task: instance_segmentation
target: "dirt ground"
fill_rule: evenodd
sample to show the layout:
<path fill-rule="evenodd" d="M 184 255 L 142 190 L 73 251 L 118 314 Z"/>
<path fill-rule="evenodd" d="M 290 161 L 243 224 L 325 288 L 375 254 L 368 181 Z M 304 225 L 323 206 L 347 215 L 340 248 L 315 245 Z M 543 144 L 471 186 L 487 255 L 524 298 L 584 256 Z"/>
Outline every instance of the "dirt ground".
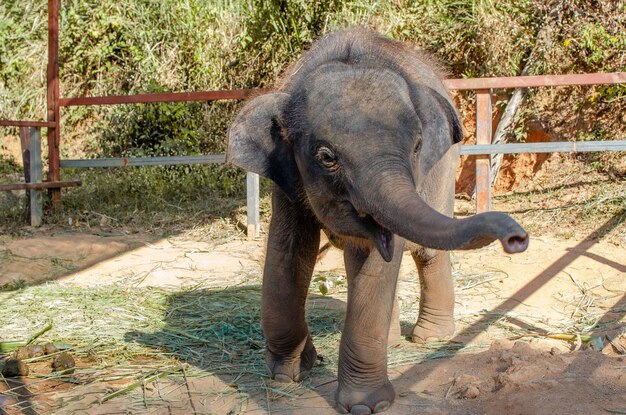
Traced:
<path fill-rule="evenodd" d="M 398 396 L 388 414 L 583 414 L 626 413 L 626 258 L 624 245 L 584 236 L 565 240 L 549 236 L 534 237 L 527 252 L 517 255 L 506 255 L 497 244 L 472 252 L 453 252 L 453 267 L 456 280 L 456 335 L 451 341 L 429 345 L 419 363 L 405 358 L 419 347 L 404 340 L 390 352 L 390 377 Z M 14 280 L 30 286 L 46 283 L 86 287 L 131 283 L 135 287 L 157 287 L 173 291 L 188 288 L 223 289 L 260 283 L 264 241 L 248 241 L 241 237 L 219 244 L 186 233 L 159 240 L 147 234 L 110 233 L 95 229 L 89 234 L 44 228 L 22 238 L 4 238 L 0 244 L 0 285 Z M 146 380 L 141 387 L 102 402 L 102 398 L 128 386 L 128 380 L 66 382 L 31 376 L 18 380 L 6 378 L 0 382 L 0 413 L 81 413 L 104 414 L 131 413 L 171 413 L 260 414 L 265 413 L 332 414 L 333 393 L 336 386 L 336 363 L 332 358 L 315 368 L 311 378 L 299 385 L 279 385 L 267 379 L 262 372 L 231 375 L 205 373 L 201 376 L 165 376 Z M 403 329 L 407 331 L 415 318 L 419 295 L 418 277 L 409 255 L 403 261 L 399 294 Z M 344 272 L 340 252 L 332 249 L 319 261 L 314 275 L 333 275 L 338 286 Z M 332 287 L 328 296 L 312 295 L 308 308 L 323 307 L 345 308 L 345 288 Z M 33 373 L 43 372 L 46 362 L 31 363 Z M 564 337 L 564 333 L 590 333 L 590 339 L 583 336 Z M 85 359 L 78 361 L 78 368 L 91 364 Z M 11 337 L 0 331 L 0 342 Z M 194 365 L 186 365 L 188 373 L 194 373 Z"/>

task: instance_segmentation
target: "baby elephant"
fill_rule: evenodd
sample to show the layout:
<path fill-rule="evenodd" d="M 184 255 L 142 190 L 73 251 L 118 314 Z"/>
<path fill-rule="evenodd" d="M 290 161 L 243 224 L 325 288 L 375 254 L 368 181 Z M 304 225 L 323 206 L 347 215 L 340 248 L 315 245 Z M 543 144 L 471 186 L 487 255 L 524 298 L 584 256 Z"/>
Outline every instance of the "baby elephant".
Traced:
<path fill-rule="evenodd" d="M 336 403 L 338 410 L 360 415 L 385 411 L 396 396 L 387 375 L 387 345 L 397 280 L 403 249 L 410 249 L 418 267 L 422 291 L 419 318 L 413 332 L 414 341 L 449 337 L 453 331 L 453 294 L 449 250 L 480 248 L 498 239 L 507 253 L 523 252 L 528 244 L 527 234 L 514 220 L 502 213 L 490 212 L 459 220 L 452 218 L 455 174 L 462 131 L 461 123 L 435 65 L 409 46 L 362 29 L 329 34 L 318 41 L 287 73 L 276 92 L 255 97 L 239 113 L 230 129 L 227 161 L 269 178 L 275 183 L 262 292 L 262 325 L 267 344 L 266 361 L 271 378 L 281 381 L 298 381 L 307 376 L 317 358 L 305 318 L 305 303 L 323 229 L 343 250 L 348 283 L 348 305 L 340 347 Z"/>

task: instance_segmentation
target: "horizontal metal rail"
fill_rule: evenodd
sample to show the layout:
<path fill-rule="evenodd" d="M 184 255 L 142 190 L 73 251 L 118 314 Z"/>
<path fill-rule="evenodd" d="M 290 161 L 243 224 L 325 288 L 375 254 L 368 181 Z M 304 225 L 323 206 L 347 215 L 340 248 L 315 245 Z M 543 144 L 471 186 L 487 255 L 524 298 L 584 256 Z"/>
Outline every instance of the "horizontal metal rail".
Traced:
<path fill-rule="evenodd" d="M 540 87 L 553 86 L 591 85 L 600 84 L 613 84 L 626 83 L 626 72 L 616 72 L 614 73 L 602 73 L 580 74 L 528 76 L 489 78 L 447 79 L 442 82 L 448 89 L 457 90 L 504 89 L 513 88 Z"/>
<path fill-rule="evenodd" d="M 0 126 L 5 127 L 56 127 L 56 122 L 34 121 L 22 121 L 4 120 L 0 120 Z"/>
<path fill-rule="evenodd" d="M 447 79 L 443 81 L 444 85 L 451 90 L 505 89 L 509 88 L 559 86 L 609 84 L 626 83 L 626 72 L 618 72 L 614 73 L 602 73 L 555 75 L 527 76 L 488 78 L 454 79 Z M 241 89 L 237 90 L 223 90 L 163 93 L 111 96 L 81 97 L 59 98 L 60 107 L 74 106 L 107 105 L 153 103 L 202 101 L 223 100 L 240 100 L 270 92 L 272 89 Z"/>
<path fill-rule="evenodd" d="M 36 190 L 58 188 L 73 187 L 77 187 L 82 185 L 81 181 L 63 181 L 61 182 L 38 182 L 26 183 L 6 184 L 0 185 L 0 191 L 25 190 Z"/>
<path fill-rule="evenodd" d="M 477 145 L 462 145 L 460 152 L 463 155 L 514 154 L 523 153 L 577 152 L 616 151 L 626 151 L 626 140 L 616 140 L 614 141 L 557 142 L 524 143 Z M 154 157 L 119 158 L 75 159 L 60 160 L 61 168 L 86 168 L 111 167 L 173 165 L 206 164 L 218 164 L 225 163 L 225 154 L 211 154 L 209 155 Z"/>
<path fill-rule="evenodd" d="M 524 143 L 494 144 L 466 145 L 462 145 L 460 152 L 463 155 L 482 155 L 505 154 L 534 153 L 569 152 L 586 152 L 609 151 L 626 151 L 626 140 L 616 140 L 612 141 L 594 141 L 572 142 L 546 142 Z"/>
<path fill-rule="evenodd" d="M 86 168 L 109 167 L 144 166 L 188 165 L 189 164 L 219 164 L 225 162 L 225 155 L 221 154 L 212 154 L 210 155 L 178 156 L 160 157 L 113 158 L 81 159 L 66 159 L 60 161 L 60 168 Z"/>
<path fill-rule="evenodd" d="M 161 93 L 115 96 L 82 97 L 70 98 L 59 98 L 59 106 L 63 107 L 74 106 L 101 105 L 135 104 L 144 103 L 185 102 L 196 101 L 231 100 L 238 100 L 245 99 L 268 92 L 271 90 L 259 89 L 241 89 L 237 90 L 220 90 L 171 93 Z"/>

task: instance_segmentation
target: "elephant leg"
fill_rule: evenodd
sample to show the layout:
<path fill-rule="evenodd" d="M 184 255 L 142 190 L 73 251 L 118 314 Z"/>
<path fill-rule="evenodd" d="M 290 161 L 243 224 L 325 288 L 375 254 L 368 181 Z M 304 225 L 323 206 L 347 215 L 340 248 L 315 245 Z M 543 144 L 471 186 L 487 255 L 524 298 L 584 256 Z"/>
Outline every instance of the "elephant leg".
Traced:
<path fill-rule="evenodd" d="M 393 311 L 397 278 L 402 257 L 404 241 L 397 237 L 392 261 L 387 264 L 376 250 L 366 250 L 348 244 L 344 250 L 344 255 L 348 280 L 348 302 L 345 322 L 340 347 L 338 374 L 338 388 L 336 394 L 337 407 L 341 411 L 356 414 L 365 414 L 381 412 L 388 408 L 395 398 L 395 393 L 387 375 L 387 349 L 389 329 Z"/>
<path fill-rule="evenodd" d="M 314 365 L 317 355 L 311 339 L 305 317 L 305 303 L 320 241 L 320 227 L 313 215 L 298 203 L 291 203 L 279 189 L 275 188 L 272 201 L 273 211 L 269 232 L 266 258 L 263 279 L 261 312 L 263 332 L 266 338 L 266 365 L 271 378 L 284 382 L 298 381 L 304 379 Z"/>
<path fill-rule="evenodd" d="M 396 294 L 393 303 L 393 308 L 389 331 L 388 340 L 388 346 L 395 346 L 400 344 L 402 339 L 400 319 L 400 306 L 399 299 Z"/>
<path fill-rule="evenodd" d="M 418 321 L 415 325 L 412 332 L 412 341 L 418 343 L 429 341 L 449 339 L 453 334 L 455 326 L 453 317 L 454 309 L 454 291 L 451 270 L 450 252 L 440 251 L 425 249 L 411 253 L 417 265 L 421 289 Z"/>

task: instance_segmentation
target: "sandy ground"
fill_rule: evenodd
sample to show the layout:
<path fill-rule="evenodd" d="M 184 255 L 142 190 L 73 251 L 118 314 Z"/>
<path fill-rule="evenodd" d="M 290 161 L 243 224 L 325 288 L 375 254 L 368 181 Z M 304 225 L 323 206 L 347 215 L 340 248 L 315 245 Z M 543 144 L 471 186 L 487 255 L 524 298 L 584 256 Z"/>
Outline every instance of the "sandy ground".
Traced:
<path fill-rule="evenodd" d="M 626 413 L 626 362 L 622 353 L 626 350 L 626 256 L 624 247 L 589 238 L 562 240 L 546 236 L 532 239 L 528 252 L 514 256 L 506 254 L 495 244 L 479 250 L 453 253 L 454 276 L 458 276 L 456 313 L 457 331 L 451 342 L 492 346 L 477 351 L 408 365 L 393 361 L 390 376 L 398 397 L 388 414 L 583 414 Z M 263 241 L 234 240 L 220 245 L 183 235 L 158 240 L 142 234 L 124 234 L 51 232 L 44 229 L 29 237 L 0 241 L 0 284 L 20 280 L 30 285 L 52 280 L 66 284 L 93 286 L 129 280 L 140 286 L 156 286 L 176 289 L 202 284 L 206 287 L 231 287 L 252 281 L 260 282 L 263 256 Z M 318 369 L 305 386 L 286 393 L 261 376 L 252 376 L 246 381 L 267 383 L 266 393 L 249 394 L 245 401 L 234 391 L 238 386 L 216 376 L 187 380 L 184 388 L 174 380 L 164 379 L 143 388 L 145 407 L 130 406 L 132 401 L 123 396 L 85 410 L 93 402 L 116 386 L 112 383 L 95 383 L 81 389 L 78 397 L 74 385 L 38 383 L 25 378 L 31 400 L 46 399 L 51 388 L 55 388 L 55 399 L 65 399 L 60 413 L 253 413 L 332 414 L 333 395 L 336 384 L 333 371 Z M 408 254 L 402 265 L 399 295 L 405 320 L 414 318 L 419 294 L 418 276 Z M 593 326 L 591 333 L 600 340 L 603 350 L 593 350 L 584 342 L 553 339 L 547 335 L 583 329 L 585 325 Z M 343 274 L 341 252 L 333 249 L 318 262 L 316 273 L 330 271 Z M 0 394 L 0 413 L 13 398 Z M 534 334 L 518 338 L 516 328 Z M 404 341 L 399 347 L 412 348 L 412 344 Z M 8 381 L 3 387 L 15 387 L 15 381 Z"/>

